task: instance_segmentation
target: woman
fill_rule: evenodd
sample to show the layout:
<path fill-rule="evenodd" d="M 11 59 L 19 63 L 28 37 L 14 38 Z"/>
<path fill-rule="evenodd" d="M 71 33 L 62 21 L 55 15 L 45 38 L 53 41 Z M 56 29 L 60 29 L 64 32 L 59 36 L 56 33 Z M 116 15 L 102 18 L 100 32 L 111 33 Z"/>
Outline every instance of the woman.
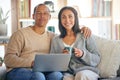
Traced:
<path fill-rule="evenodd" d="M 74 51 L 71 51 L 71 58 L 70 63 L 68 69 L 64 74 L 64 76 L 63 80 L 97 80 L 99 76 L 99 72 L 97 68 L 96 68 L 100 61 L 100 57 L 98 49 L 97 50 L 95 42 L 92 36 L 86 39 L 80 31 L 79 26 L 78 16 L 77 12 L 74 8 L 67 6 L 61 9 L 58 16 L 59 21 L 59 25 L 60 35 L 53 38 L 51 46 L 51 53 L 61 53 L 63 52 L 65 54 L 69 53 L 68 50 L 63 49 L 66 47 L 72 47 Z"/>

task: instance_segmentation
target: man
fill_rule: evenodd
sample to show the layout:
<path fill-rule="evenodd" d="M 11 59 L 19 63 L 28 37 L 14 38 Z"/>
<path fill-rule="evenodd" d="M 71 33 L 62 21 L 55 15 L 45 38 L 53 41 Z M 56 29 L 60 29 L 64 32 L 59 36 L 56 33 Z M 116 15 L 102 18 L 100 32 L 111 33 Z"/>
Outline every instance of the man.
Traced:
<path fill-rule="evenodd" d="M 33 26 L 29 26 L 20 30 L 19 30 L 12 35 L 8 44 L 7 49 L 5 56 L 5 62 L 7 69 L 7 80 L 47 80 L 61 80 L 63 76 L 62 77 L 62 73 L 58 72 L 43 73 L 39 72 L 34 72 L 32 71 L 33 63 L 36 52 L 38 52 L 45 53 L 45 54 L 49 53 L 50 49 L 51 40 L 54 36 L 55 34 L 51 32 L 45 31 L 46 26 L 48 22 L 51 17 L 49 8 L 44 4 L 38 4 L 34 9 L 33 19 L 35 20 L 35 24 Z M 83 31 L 87 36 L 90 32 L 90 30 L 86 28 L 83 28 Z"/>

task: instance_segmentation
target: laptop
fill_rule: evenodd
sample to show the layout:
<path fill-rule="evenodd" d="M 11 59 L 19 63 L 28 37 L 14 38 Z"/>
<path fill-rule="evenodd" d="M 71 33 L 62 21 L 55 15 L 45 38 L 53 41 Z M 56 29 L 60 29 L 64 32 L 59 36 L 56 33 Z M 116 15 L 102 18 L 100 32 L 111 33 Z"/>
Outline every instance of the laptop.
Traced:
<path fill-rule="evenodd" d="M 71 55 L 69 54 L 65 54 L 61 53 L 57 54 L 59 53 L 55 54 L 36 54 L 33 68 L 33 71 L 47 72 L 58 71 L 66 71 L 68 68 L 69 63 Z"/>

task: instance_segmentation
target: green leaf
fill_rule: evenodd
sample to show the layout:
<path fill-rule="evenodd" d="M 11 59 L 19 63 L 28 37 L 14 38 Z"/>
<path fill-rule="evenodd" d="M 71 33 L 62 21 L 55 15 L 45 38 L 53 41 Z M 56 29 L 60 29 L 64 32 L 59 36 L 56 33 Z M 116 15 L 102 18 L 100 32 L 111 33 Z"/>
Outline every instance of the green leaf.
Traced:
<path fill-rule="evenodd" d="M 5 15 L 3 11 L 3 10 L 0 6 L 0 24 L 6 24 L 6 20 L 7 20 L 9 16 L 8 15 L 10 11 L 7 11 Z"/>

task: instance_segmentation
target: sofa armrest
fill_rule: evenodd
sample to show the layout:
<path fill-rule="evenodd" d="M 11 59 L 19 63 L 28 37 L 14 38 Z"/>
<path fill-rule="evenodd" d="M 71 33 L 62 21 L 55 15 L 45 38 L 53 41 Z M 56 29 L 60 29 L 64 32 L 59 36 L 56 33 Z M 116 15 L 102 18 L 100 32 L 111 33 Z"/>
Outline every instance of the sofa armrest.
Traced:
<path fill-rule="evenodd" d="M 0 80 L 4 79 L 6 72 L 6 68 L 4 63 L 1 67 L 0 65 Z"/>
<path fill-rule="evenodd" d="M 99 37 L 94 35 L 95 40 L 99 50 L 101 54 L 100 53 L 101 57 L 101 61 L 99 65 L 98 66 L 99 70 L 100 68 L 100 76 L 104 78 L 111 78 L 109 79 L 116 77 L 117 75 L 117 70 L 119 69 L 120 63 L 120 41 L 118 40 L 111 40 Z"/>
<path fill-rule="evenodd" d="M 100 80 L 120 80 L 120 77 L 115 77 L 117 78 L 105 79 L 97 79 Z"/>

